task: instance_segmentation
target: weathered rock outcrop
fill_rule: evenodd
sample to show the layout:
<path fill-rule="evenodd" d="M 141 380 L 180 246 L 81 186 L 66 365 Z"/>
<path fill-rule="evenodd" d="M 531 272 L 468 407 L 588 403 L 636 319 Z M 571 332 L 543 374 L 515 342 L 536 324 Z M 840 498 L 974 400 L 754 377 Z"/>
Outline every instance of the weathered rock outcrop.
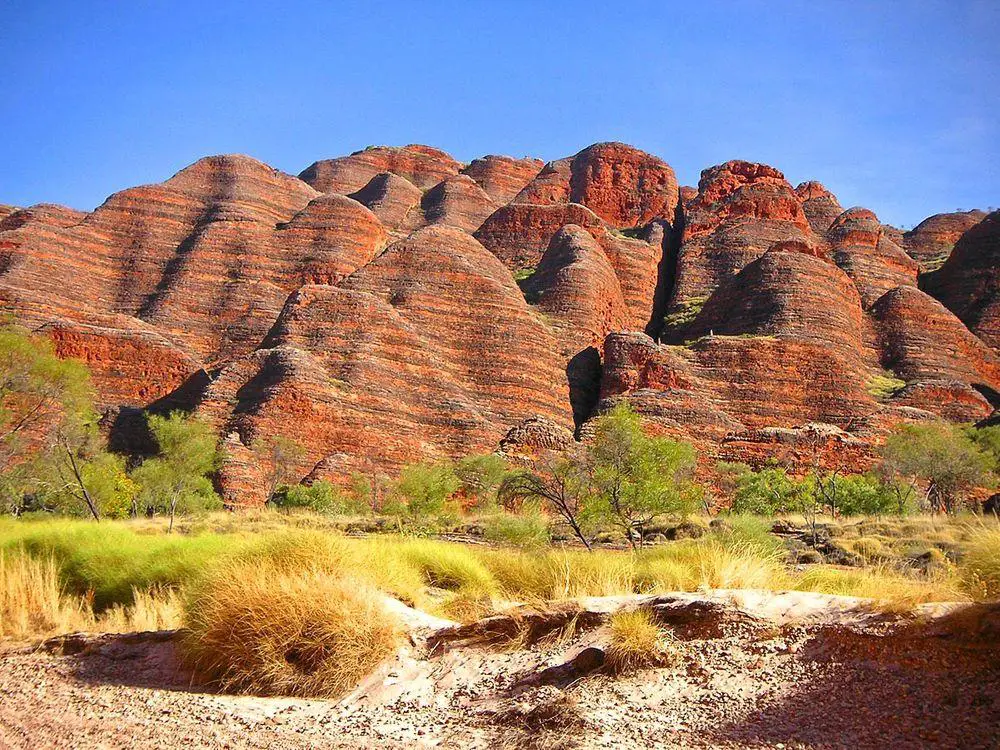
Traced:
<path fill-rule="evenodd" d="M 971 211 L 936 214 L 924 220 L 913 229 L 903 234 L 902 247 L 911 257 L 919 263 L 923 271 L 933 271 L 940 267 L 948 258 L 955 244 L 964 233 L 986 218 L 986 213 L 978 210 Z"/>
<path fill-rule="evenodd" d="M 565 225 L 572 224 L 603 234 L 605 225 L 599 217 L 584 206 L 573 203 L 532 204 L 514 202 L 503 207 L 487 218 L 474 234 L 475 238 L 513 270 L 535 268 L 556 232 Z"/>
<path fill-rule="evenodd" d="M 963 421 L 977 421 L 988 416 L 994 407 L 983 394 L 1000 394 L 1000 361 L 991 349 L 973 334 L 943 305 L 914 287 L 902 286 L 889 291 L 874 304 L 872 312 L 878 326 L 882 364 L 907 381 L 908 386 L 899 402 Z"/>
<path fill-rule="evenodd" d="M 505 156 L 488 155 L 473 161 L 461 171 L 476 181 L 492 200 L 501 205 L 509 202 L 533 179 L 538 175 L 544 165 L 541 160 L 529 158 L 517 159 Z"/>
<path fill-rule="evenodd" d="M 845 369 L 843 359 L 834 352 L 812 342 L 777 336 L 708 336 L 686 346 L 658 345 L 643 334 L 613 334 L 604 342 L 606 358 L 602 378 L 602 407 L 624 396 L 651 423 L 672 434 L 677 434 L 703 445 L 719 442 L 731 433 L 771 426 L 792 426 L 807 422 L 829 423 L 850 431 L 865 431 L 878 407 L 858 378 L 856 368 Z"/>
<path fill-rule="evenodd" d="M 344 157 L 314 162 L 299 175 L 300 179 L 314 187 L 318 191 L 348 194 L 361 189 L 379 173 L 389 172 L 406 179 L 419 188 L 428 189 L 443 180 L 458 173 L 463 165 L 444 152 L 427 146 L 413 144 L 403 147 L 371 147 Z"/>
<path fill-rule="evenodd" d="M 446 179 L 426 192 L 421 201 L 425 219 L 430 224 L 448 224 L 472 233 L 496 210 L 497 206 L 486 192 L 469 176 L 461 174 Z"/>
<path fill-rule="evenodd" d="M 784 241 L 800 241 L 806 245 L 816 243 L 798 197 L 779 171 L 765 165 L 739 161 L 731 161 L 702 172 L 697 195 L 685 204 L 685 220 L 683 236 L 677 259 L 675 280 L 670 302 L 670 313 L 682 315 L 703 303 L 721 282 L 733 276 L 749 263 L 755 260 L 776 243 Z"/>
<path fill-rule="evenodd" d="M 961 235 L 948 259 L 939 270 L 927 277 L 925 288 L 953 312 L 972 331 L 996 350 L 1000 352 L 1000 211 L 995 211 Z"/>
<path fill-rule="evenodd" d="M 425 220 L 420 205 L 423 195 L 422 191 L 406 179 L 388 172 L 382 172 L 373 177 L 364 187 L 348 196 L 368 207 L 378 218 L 387 229 L 404 235 L 421 226 Z"/>
<path fill-rule="evenodd" d="M 843 210 L 836 197 L 820 183 L 815 181 L 803 182 L 795 188 L 795 194 L 802 203 L 803 210 L 811 228 L 818 236 L 823 236 Z"/>
<path fill-rule="evenodd" d="M 673 170 L 664 162 L 656 157 L 621 143 L 602 143 L 592 145 L 572 157 L 547 164 L 533 181 L 516 196 L 513 202 L 531 204 L 578 203 L 587 207 L 610 226 L 620 228 L 641 226 L 656 218 L 674 221 L 679 195 L 678 185 Z"/>
<path fill-rule="evenodd" d="M 834 222 L 826 234 L 833 249 L 833 260 L 854 280 L 864 304 L 867 308 L 886 292 L 900 285 L 917 285 L 918 264 L 887 236 L 883 227 L 873 212 L 860 208 L 852 208 L 842 213 Z"/>
<path fill-rule="evenodd" d="M 593 414 L 620 399 L 629 399 L 654 428 L 693 440 L 708 456 L 759 461 L 776 452 L 864 469 L 881 434 L 900 419 L 980 419 L 998 402 L 1000 328 L 998 215 L 955 214 L 933 217 L 905 236 L 862 208 L 842 212 L 836 198 L 816 181 L 793 188 L 774 167 L 735 160 L 703 171 L 698 189 L 678 187 L 672 168 L 656 157 L 621 143 L 600 143 L 553 162 L 487 155 L 467 166 L 429 146 L 380 147 L 312 164 L 299 180 L 243 155 L 204 158 L 161 184 L 123 189 L 90 214 L 58 206 L 0 207 L 0 310 L 51 336 L 60 355 L 79 357 L 90 365 L 107 422 L 137 421 L 138 408 L 194 408 L 214 420 L 227 452 L 219 481 L 230 503 L 260 501 L 267 467 L 257 447 L 268 435 L 286 434 L 305 446 L 299 476 L 343 480 L 353 471 L 391 474 L 407 463 L 493 450 L 500 442 L 516 457 L 567 444 L 575 426 L 584 437 Z M 917 289 L 918 263 L 934 262 L 956 244 L 940 271 L 922 274 L 921 285 L 944 306 Z M 887 394 L 884 367 L 902 380 Z"/>
<path fill-rule="evenodd" d="M 508 428 L 529 416 L 540 415 L 571 426 L 568 386 L 553 334 L 525 301 L 506 268 L 472 238 L 454 227 L 428 227 L 399 242 L 339 286 L 305 286 L 292 295 L 260 350 L 226 368 L 207 392 L 200 408 L 250 446 L 262 435 L 288 433 L 309 447 L 302 473 L 320 462 L 339 479 L 350 470 L 393 470 L 417 460 L 493 450 Z"/>
<path fill-rule="evenodd" d="M 604 339 L 610 332 L 624 329 L 629 316 L 618 277 L 605 252 L 589 232 L 577 225 L 566 225 L 554 235 L 534 274 L 523 283 L 526 298 L 551 319 L 559 334 L 560 352 L 565 364 L 575 422 L 581 423 L 589 416 L 598 397 L 601 365 L 601 349 Z"/>

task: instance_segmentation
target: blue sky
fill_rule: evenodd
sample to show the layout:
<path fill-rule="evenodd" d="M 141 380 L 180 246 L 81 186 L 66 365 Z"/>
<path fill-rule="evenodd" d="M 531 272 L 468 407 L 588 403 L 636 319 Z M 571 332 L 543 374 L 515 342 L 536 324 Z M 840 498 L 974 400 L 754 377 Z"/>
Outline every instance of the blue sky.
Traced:
<path fill-rule="evenodd" d="M 278 2 L 209 0 L 161 2 L 60 2 L 0 0 L 0 203 L 58 202 L 90 210 L 119 188 L 163 180 L 204 154 L 244 152 L 294 174 L 313 161 L 377 144 L 429 143 L 466 161 L 489 152 L 557 159 L 596 141 L 622 140 L 661 156 L 675 168 L 682 183 L 695 184 L 701 169 L 735 157 L 765 162 L 782 169 L 792 183 L 817 178 L 838 194 L 843 205 L 869 206 L 886 222 L 909 226 L 934 212 L 1000 205 L 1000 2 L 993 0 L 846 2 L 755 0 L 660 2 Z"/>

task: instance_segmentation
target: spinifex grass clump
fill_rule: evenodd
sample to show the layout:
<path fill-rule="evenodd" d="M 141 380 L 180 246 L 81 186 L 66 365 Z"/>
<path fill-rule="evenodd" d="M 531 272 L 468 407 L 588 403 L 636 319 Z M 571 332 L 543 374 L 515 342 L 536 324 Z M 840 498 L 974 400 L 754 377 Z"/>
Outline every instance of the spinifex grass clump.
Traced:
<path fill-rule="evenodd" d="M 975 598 L 986 599 L 1000 599 L 1000 529 L 984 529 L 973 532 L 961 569 L 964 586 Z"/>
<path fill-rule="evenodd" d="M 77 631 L 118 632 L 169 629 L 177 627 L 180 621 L 180 603 L 175 592 L 168 590 L 133 590 L 131 604 L 113 606 L 99 614 L 94 611 L 91 597 L 73 595 L 65 592 L 60 581 L 58 564 L 50 557 L 37 558 L 27 555 L 0 551 L 0 640 L 24 640 Z"/>
<path fill-rule="evenodd" d="M 82 599 L 64 597 L 58 577 L 58 569 L 52 559 L 37 560 L 25 556 L 0 553 L 0 639 L 21 639 L 37 634 L 77 630 L 92 620 L 90 610 Z"/>
<path fill-rule="evenodd" d="M 656 621 L 652 613 L 645 608 L 615 613 L 609 623 L 609 643 L 605 653 L 605 668 L 612 673 L 619 674 L 633 672 L 640 669 L 669 665 L 678 659 L 678 650 L 673 638 Z"/>
<path fill-rule="evenodd" d="M 813 566 L 802 575 L 795 584 L 794 589 L 802 591 L 808 591 L 873 599 L 890 609 L 906 609 L 918 604 L 936 601 L 962 601 L 967 597 L 960 591 L 954 578 L 947 574 L 943 574 L 919 578 L 906 575 L 897 568 L 884 564 L 867 568 L 845 569 L 826 566 Z"/>
<path fill-rule="evenodd" d="M 396 649 L 400 635 L 397 621 L 383 607 L 382 596 L 362 580 L 318 569 L 291 572 L 261 561 L 217 568 L 190 592 L 185 613 L 186 633 L 181 645 L 184 658 L 198 674 L 217 683 L 224 690 L 269 695 L 336 697 L 351 689 Z"/>
<path fill-rule="evenodd" d="M 90 598 L 98 613 L 115 605 L 127 606 L 133 602 L 133 590 L 178 588 L 194 578 L 214 560 L 244 545 L 246 541 L 239 535 L 204 535 L 184 537 L 160 534 L 138 534 L 126 525 L 118 523 L 54 520 L 50 521 L 0 523 L 0 550 L 13 554 L 24 553 L 39 559 L 52 559 L 57 567 L 60 581 L 67 592 Z"/>

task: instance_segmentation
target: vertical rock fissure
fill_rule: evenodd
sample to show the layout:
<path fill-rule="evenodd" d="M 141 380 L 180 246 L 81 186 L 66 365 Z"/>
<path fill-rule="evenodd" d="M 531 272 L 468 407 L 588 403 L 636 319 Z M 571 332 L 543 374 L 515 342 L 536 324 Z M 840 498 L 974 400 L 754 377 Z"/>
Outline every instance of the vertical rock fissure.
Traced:
<path fill-rule="evenodd" d="M 662 246 L 662 256 L 658 269 L 658 276 L 651 307 L 651 316 L 644 332 L 652 338 L 658 341 L 663 329 L 666 312 L 674 289 L 680 244 L 683 235 L 684 221 L 683 204 L 678 201 L 672 223 L 667 224 L 663 235 Z"/>

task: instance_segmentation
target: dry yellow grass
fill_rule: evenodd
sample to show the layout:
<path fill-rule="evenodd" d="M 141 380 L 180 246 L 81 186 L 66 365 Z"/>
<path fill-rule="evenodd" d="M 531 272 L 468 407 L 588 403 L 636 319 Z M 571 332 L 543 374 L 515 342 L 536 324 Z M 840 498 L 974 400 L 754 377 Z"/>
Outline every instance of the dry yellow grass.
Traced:
<path fill-rule="evenodd" d="M 1000 599 L 1000 529 L 986 527 L 973 531 L 960 570 L 964 586 L 975 598 L 985 600 Z"/>
<path fill-rule="evenodd" d="M 939 601 L 964 601 L 969 597 L 962 592 L 954 576 L 949 572 L 923 578 L 913 578 L 900 573 L 897 569 L 887 565 L 848 569 L 819 565 L 809 568 L 795 583 L 794 590 L 807 591 L 874 599 L 883 609 L 904 610 L 923 603 Z"/>
<path fill-rule="evenodd" d="M 90 598 L 65 594 L 59 579 L 59 569 L 52 557 L 39 559 L 20 554 L 5 554 L 0 551 L 0 640 L 21 641 L 77 631 L 128 632 L 177 628 L 180 622 L 181 608 L 179 597 L 171 590 L 133 591 L 134 601 L 131 605 L 117 605 L 99 614 L 95 614 Z"/>
<path fill-rule="evenodd" d="M 133 590 L 133 604 L 127 606 L 116 605 L 102 613 L 94 624 L 94 628 L 101 632 L 121 633 L 130 632 L 168 630 L 179 628 L 183 618 L 183 599 L 174 589 L 154 590 L 147 591 Z"/>
<path fill-rule="evenodd" d="M 37 560 L 26 556 L 0 554 L 0 638 L 18 640 L 60 632 L 68 632 L 87 629 L 93 621 L 93 612 L 83 599 L 64 596 L 62 591 L 55 562 L 50 559 Z"/>
<path fill-rule="evenodd" d="M 640 588 L 645 592 L 653 593 L 678 590 L 692 591 L 704 588 L 733 589 L 781 589 L 790 585 L 790 577 L 777 551 L 764 549 L 752 544 L 725 545 L 715 540 L 682 542 L 660 548 L 643 555 L 638 561 L 638 579 Z"/>
<path fill-rule="evenodd" d="M 636 671 L 640 669 L 669 665 L 678 659 L 678 649 L 672 637 L 658 624 L 650 611 L 645 609 L 637 609 L 615 613 L 611 618 L 609 624 L 609 644 L 606 649 L 605 668 L 612 673 L 621 674 Z"/>
<path fill-rule="evenodd" d="M 189 595 L 185 615 L 186 633 L 181 645 L 184 658 L 199 674 L 216 682 L 225 690 L 268 695 L 335 697 L 344 694 L 394 651 L 400 639 L 398 623 L 383 607 L 381 595 L 357 578 L 315 568 L 289 572 L 258 560 L 215 570 Z"/>

